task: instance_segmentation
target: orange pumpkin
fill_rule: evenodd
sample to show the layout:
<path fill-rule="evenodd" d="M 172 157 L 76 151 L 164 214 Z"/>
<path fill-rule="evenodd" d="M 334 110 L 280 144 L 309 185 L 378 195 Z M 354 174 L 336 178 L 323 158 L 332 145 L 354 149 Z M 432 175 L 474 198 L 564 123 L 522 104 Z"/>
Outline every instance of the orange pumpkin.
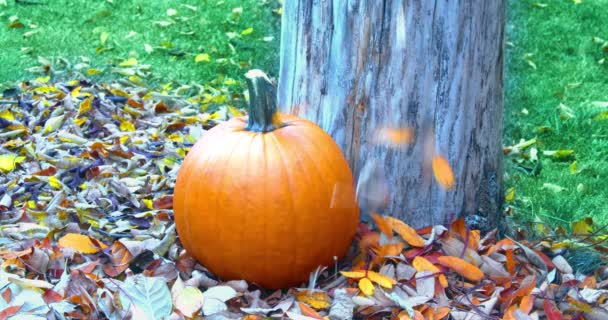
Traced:
<path fill-rule="evenodd" d="M 334 257 L 340 258 L 346 253 L 356 230 L 359 214 L 354 192 L 352 173 L 339 147 L 326 132 L 310 121 L 277 112 L 274 86 L 264 73 L 258 70 L 252 70 L 246 74 L 250 96 L 249 117 L 234 118 L 211 129 L 189 151 L 178 173 L 174 193 L 174 209 L 175 221 L 180 240 L 188 252 L 204 266 L 224 280 L 244 279 L 268 288 L 283 288 L 300 284 L 320 265 L 332 265 Z"/>

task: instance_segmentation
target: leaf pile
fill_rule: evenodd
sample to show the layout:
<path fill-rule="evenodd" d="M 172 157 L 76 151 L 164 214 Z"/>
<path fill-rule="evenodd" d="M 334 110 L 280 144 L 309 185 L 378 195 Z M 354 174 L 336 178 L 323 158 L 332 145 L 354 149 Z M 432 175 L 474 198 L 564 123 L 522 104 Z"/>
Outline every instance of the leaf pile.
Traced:
<path fill-rule="evenodd" d="M 593 275 L 578 274 L 561 255 L 570 248 L 562 240 L 546 239 L 534 243 L 519 239 L 496 239 L 496 231 L 482 236 L 479 231 L 467 229 L 462 219 L 447 226 L 440 225 L 416 230 L 399 219 L 373 214 L 371 224 L 361 224 L 352 254 L 344 260 L 345 265 L 319 269 L 311 274 L 308 286 L 270 292 L 253 284 L 237 280 L 221 282 L 189 256 L 177 241 L 172 215 L 172 194 L 177 170 L 189 148 L 210 126 L 242 113 L 235 107 L 243 101 L 242 95 L 232 95 L 220 89 L 195 85 L 172 88 L 168 85 L 158 90 L 137 86 L 132 83 L 95 84 L 83 81 L 50 84 L 47 79 L 39 79 L 2 93 L 0 100 L 0 259 L 0 320 L 17 315 L 58 319 L 121 319 L 125 318 L 164 319 L 206 318 L 211 319 L 261 319 L 265 317 L 285 317 L 297 319 L 605 319 L 608 315 L 608 281 L 602 268 Z M 432 165 L 438 182 L 448 188 L 454 183 L 448 163 L 435 156 Z M 585 242 L 599 250 L 606 250 L 599 237 L 588 235 Z M 408 137 L 390 138 L 400 144 Z"/>

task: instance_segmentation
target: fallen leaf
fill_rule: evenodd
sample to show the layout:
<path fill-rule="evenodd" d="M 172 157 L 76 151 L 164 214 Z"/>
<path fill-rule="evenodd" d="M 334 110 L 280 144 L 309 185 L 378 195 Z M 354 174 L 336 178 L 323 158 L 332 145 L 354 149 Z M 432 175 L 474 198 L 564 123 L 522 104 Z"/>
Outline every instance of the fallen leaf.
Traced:
<path fill-rule="evenodd" d="M 68 233 L 59 239 L 58 242 L 59 245 L 65 248 L 70 248 L 79 252 L 87 254 L 91 254 L 96 253 L 106 248 L 107 246 L 101 242 L 90 237 L 85 235 L 73 233 Z"/>
<path fill-rule="evenodd" d="M 476 282 L 480 281 L 484 277 L 484 273 L 480 269 L 474 265 L 464 260 L 457 257 L 449 256 L 438 256 L 438 262 L 442 265 L 451 269 L 462 276 L 471 281 Z"/>
<path fill-rule="evenodd" d="M 416 230 L 411 227 L 402 221 L 393 217 L 384 217 L 385 220 L 391 228 L 401 236 L 406 242 L 412 246 L 417 247 L 424 247 L 425 241 L 422 237 L 417 234 Z"/>

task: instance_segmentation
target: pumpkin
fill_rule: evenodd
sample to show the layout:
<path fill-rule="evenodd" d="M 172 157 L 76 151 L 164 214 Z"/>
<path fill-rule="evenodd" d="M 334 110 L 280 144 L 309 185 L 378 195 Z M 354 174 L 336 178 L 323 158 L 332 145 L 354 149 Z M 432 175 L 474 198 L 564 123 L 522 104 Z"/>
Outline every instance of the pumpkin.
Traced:
<path fill-rule="evenodd" d="M 251 70 L 246 75 L 250 99 L 248 117 L 233 118 L 207 131 L 187 154 L 179 170 L 174 191 L 174 215 L 179 238 L 185 249 L 200 263 L 223 280 L 244 279 L 267 288 L 284 288 L 300 284 L 319 266 L 332 265 L 335 258 L 342 258 L 348 250 L 359 221 L 359 211 L 355 198 L 352 173 L 339 147 L 327 133 L 310 121 L 277 112 L 275 86 L 261 70 Z"/>

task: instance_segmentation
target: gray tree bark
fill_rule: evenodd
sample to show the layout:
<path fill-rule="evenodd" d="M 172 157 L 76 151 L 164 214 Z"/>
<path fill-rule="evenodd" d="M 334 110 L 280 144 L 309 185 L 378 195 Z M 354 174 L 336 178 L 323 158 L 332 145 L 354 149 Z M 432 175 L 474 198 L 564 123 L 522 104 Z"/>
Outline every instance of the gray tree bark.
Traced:
<path fill-rule="evenodd" d="M 502 199 L 502 151 L 503 55 L 505 20 L 505 0 L 289 0 L 284 2 L 281 41 L 281 58 L 278 98 L 282 111 L 297 114 L 318 124 L 333 137 L 341 147 L 356 177 L 368 159 L 376 159 L 384 167 L 390 192 L 389 204 L 385 212 L 417 227 L 448 222 L 460 216 L 466 216 L 480 228 L 487 230 L 499 222 Z M 445 190 L 432 179 L 425 178 L 425 168 L 423 127 L 432 127 L 435 148 L 447 158 L 454 172 L 456 184 L 452 190 Z M 373 138 L 376 130 L 385 127 L 411 127 L 416 133 L 416 140 L 406 148 L 391 148 L 375 143 Z"/>

